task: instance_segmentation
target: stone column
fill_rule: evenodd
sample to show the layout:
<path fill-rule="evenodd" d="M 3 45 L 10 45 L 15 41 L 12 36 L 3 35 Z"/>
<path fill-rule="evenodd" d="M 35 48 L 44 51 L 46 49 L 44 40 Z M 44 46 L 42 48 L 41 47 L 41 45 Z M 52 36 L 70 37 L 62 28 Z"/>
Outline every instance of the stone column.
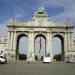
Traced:
<path fill-rule="evenodd" d="M 51 45 L 50 40 L 50 33 L 47 33 L 46 40 L 46 53 L 48 54 L 49 52 L 49 55 L 51 50 L 50 45 Z"/>
<path fill-rule="evenodd" d="M 12 30 L 11 35 L 10 46 L 10 60 L 13 60 L 13 56 L 12 58 L 13 52 L 13 35 L 14 37 L 13 32 Z"/>
<path fill-rule="evenodd" d="M 68 31 L 68 49 L 70 52 L 70 35 Z"/>
<path fill-rule="evenodd" d="M 66 32 L 65 31 L 64 42 L 64 48 L 65 58 L 68 57 L 69 52 L 68 51 L 68 37 Z"/>
<path fill-rule="evenodd" d="M 10 51 L 11 47 L 11 30 L 8 34 L 9 36 L 8 41 L 9 39 L 8 48 Z"/>
<path fill-rule="evenodd" d="M 16 60 L 16 42 L 17 44 L 16 37 L 16 32 L 14 30 L 13 42 L 13 60 Z"/>
<path fill-rule="evenodd" d="M 35 61 L 35 57 L 34 50 L 34 33 L 32 32 L 30 32 L 28 37 L 29 39 L 28 48 L 27 61 Z"/>
<path fill-rule="evenodd" d="M 68 42 L 69 50 L 69 56 L 72 57 L 73 56 L 72 51 L 72 35 L 70 31 L 68 34 L 68 40 L 69 44 Z"/>
<path fill-rule="evenodd" d="M 52 37 L 51 33 L 47 32 L 46 41 L 46 46 L 47 54 L 51 54 L 50 55 L 53 60 L 52 48 Z"/>

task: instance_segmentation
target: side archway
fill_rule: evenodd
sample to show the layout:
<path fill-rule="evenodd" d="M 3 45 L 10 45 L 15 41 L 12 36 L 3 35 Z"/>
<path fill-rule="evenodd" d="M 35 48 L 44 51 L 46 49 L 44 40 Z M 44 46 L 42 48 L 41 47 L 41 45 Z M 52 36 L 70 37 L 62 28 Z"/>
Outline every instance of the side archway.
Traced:
<path fill-rule="evenodd" d="M 27 58 L 28 45 L 28 36 L 27 35 L 22 33 L 23 34 L 21 34 L 17 36 L 17 40 L 15 41 L 17 41 L 16 48 L 16 60 L 26 60 Z M 23 47 L 23 45 L 26 45 L 24 46 L 24 50 Z M 22 52 L 20 49 L 23 49 Z M 20 44 L 21 43 L 22 43 L 22 45 Z M 21 48 L 19 47 L 22 46 Z M 21 41 L 21 40 L 22 40 L 23 41 Z M 26 50 L 25 51 L 25 49 L 26 49 Z"/>
<path fill-rule="evenodd" d="M 57 34 L 53 36 L 53 45 L 52 44 L 54 50 L 54 45 L 58 47 L 60 48 L 60 52 L 57 52 L 60 54 L 61 58 L 61 60 L 64 60 L 64 37 L 62 35 L 58 34 Z M 55 39 L 57 39 L 57 42 L 54 40 Z M 59 41 L 59 44 L 56 43 L 58 43 Z M 60 46 L 61 47 L 59 47 L 59 46 Z M 58 49 L 58 51 L 59 51 L 59 50 Z"/>
<path fill-rule="evenodd" d="M 34 51 L 35 51 L 35 60 L 37 59 L 37 60 L 42 60 L 42 57 L 46 54 L 46 37 L 43 34 L 37 34 L 34 39 Z M 36 58 L 36 57 L 38 57 Z M 37 58 L 38 58 L 38 59 Z"/>

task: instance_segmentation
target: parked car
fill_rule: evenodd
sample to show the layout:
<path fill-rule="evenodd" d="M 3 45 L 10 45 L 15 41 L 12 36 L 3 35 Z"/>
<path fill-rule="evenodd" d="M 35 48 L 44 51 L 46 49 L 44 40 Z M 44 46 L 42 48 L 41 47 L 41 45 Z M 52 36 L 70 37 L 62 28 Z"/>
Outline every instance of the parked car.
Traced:
<path fill-rule="evenodd" d="M 66 63 L 70 63 L 70 59 L 68 58 L 66 59 L 65 60 Z"/>
<path fill-rule="evenodd" d="M 75 58 L 73 57 L 65 59 L 66 63 L 75 63 Z"/>
<path fill-rule="evenodd" d="M 0 55 L 0 64 L 6 64 L 7 63 L 7 59 L 2 55 Z"/>
<path fill-rule="evenodd" d="M 73 56 L 70 60 L 70 63 L 75 63 L 75 58 Z"/>
<path fill-rule="evenodd" d="M 44 56 L 43 59 L 43 63 L 51 63 L 51 58 L 50 54 L 48 54 Z"/>

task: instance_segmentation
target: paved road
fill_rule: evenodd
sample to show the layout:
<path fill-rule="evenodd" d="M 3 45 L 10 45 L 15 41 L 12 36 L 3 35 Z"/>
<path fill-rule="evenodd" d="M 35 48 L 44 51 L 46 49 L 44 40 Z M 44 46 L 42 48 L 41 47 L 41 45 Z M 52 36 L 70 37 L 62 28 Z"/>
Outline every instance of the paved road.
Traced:
<path fill-rule="evenodd" d="M 62 62 L 53 62 L 50 64 L 45 64 L 47 63 L 43 64 L 42 62 L 39 63 L 35 62 L 37 63 L 33 63 L 27 64 L 27 63 L 23 61 L 24 62 L 10 62 L 7 64 L 3 64 L 1 65 L 0 63 L 0 75 L 75 75 L 75 64 L 71 63 L 73 64 L 67 63 L 69 64 Z"/>

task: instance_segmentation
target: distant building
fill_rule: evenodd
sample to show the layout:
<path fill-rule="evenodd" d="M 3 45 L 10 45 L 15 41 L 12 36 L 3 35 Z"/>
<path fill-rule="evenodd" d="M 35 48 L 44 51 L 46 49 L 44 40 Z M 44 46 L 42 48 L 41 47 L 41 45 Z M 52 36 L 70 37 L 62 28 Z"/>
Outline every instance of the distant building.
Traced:
<path fill-rule="evenodd" d="M 3 36 L 5 37 L 0 37 L 0 54 L 5 54 L 7 45 L 7 37 Z"/>

